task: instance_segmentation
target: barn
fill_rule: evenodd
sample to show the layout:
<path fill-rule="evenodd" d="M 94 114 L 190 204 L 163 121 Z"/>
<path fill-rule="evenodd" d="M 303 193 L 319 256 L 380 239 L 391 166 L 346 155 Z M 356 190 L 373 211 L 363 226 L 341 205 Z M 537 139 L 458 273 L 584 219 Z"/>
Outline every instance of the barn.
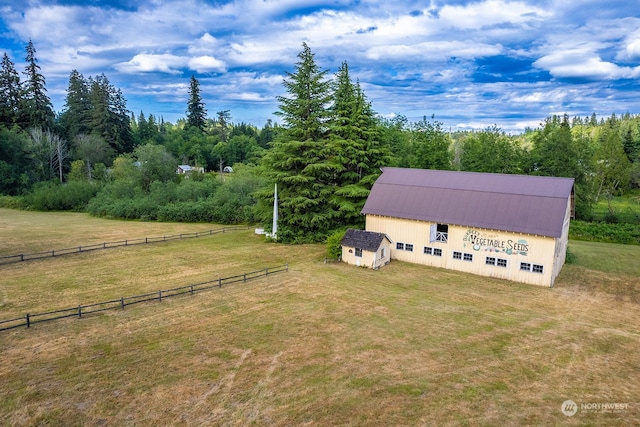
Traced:
<path fill-rule="evenodd" d="M 574 213 L 574 179 L 568 178 L 397 168 L 382 168 L 382 173 L 373 186 L 362 211 L 366 218 L 366 231 L 385 234 L 393 243 L 390 254 L 391 259 L 433 266 L 542 286 L 552 287 L 565 261 L 570 220 Z"/>
<path fill-rule="evenodd" d="M 391 240 L 385 234 L 363 230 L 348 229 L 341 241 L 342 251 L 342 260 L 348 264 L 377 269 L 387 264 L 390 260 Z"/>

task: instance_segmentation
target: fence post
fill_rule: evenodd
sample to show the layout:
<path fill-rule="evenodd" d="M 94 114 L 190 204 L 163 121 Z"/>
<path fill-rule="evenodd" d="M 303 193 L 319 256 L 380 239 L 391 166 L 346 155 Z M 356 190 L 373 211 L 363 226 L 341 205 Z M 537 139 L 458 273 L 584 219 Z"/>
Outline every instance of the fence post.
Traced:
<path fill-rule="evenodd" d="M 25 317 L 26 317 L 26 327 L 29 328 L 30 328 L 30 315 L 27 313 Z"/>
<path fill-rule="evenodd" d="M 125 240 L 125 246 L 128 246 L 128 240 Z"/>
<path fill-rule="evenodd" d="M 53 250 L 51 251 L 52 255 L 50 256 L 55 257 L 55 251 Z"/>
<path fill-rule="evenodd" d="M 194 293 L 194 286 L 192 285 L 190 285 L 190 292 L 192 296 Z"/>
<path fill-rule="evenodd" d="M 122 296 L 121 298 L 121 307 L 123 311 L 125 307 L 124 301 L 124 299 Z"/>
<path fill-rule="evenodd" d="M 286 265 L 286 270 L 288 273 L 288 262 Z"/>
<path fill-rule="evenodd" d="M 245 272 L 243 275 L 243 280 L 245 283 L 247 279 L 246 274 Z"/>
<path fill-rule="evenodd" d="M 149 243 L 148 242 L 148 237 L 145 237 L 145 244 Z"/>
<path fill-rule="evenodd" d="M 222 283 L 222 278 L 219 278 L 218 281 L 218 285 L 221 289 Z"/>
<path fill-rule="evenodd" d="M 82 307 L 80 304 L 78 307 L 78 318 L 81 318 L 82 314 Z"/>
<path fill-rule="evenodd" d="M 25 261 L 24 260 L 24 254 L 22 254 L 20 255 L 21 259 L 21 262 Z"/>
<path fill-rule="evenodd" d="M 159 300 L 161 303 L 162 299 L 162 290 L 160 290 L 159 293 Z"/>

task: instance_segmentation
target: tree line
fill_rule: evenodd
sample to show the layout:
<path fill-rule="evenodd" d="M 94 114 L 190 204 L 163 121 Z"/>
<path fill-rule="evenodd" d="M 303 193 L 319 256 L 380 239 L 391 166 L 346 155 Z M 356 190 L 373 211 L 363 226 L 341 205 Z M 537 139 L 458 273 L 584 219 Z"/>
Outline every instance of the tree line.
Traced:
<path fill-rule="evenodd" d="M 173 124 L 141 111 L 137 115 L 127 109 L 125 96 L 103 75 L 86 78 L 76 70 L 71 71 L 63 111 L 55 113 L 46 92 L 46 82 L 37 63 L 35 48 L 30 40 L 26 48 L 26 63 L 22 80 L 5 52 L 0 73 L 0 193 L 13 197 L 3 202 L 39 209 L 87 210 L 95 215 L 153 220 L 270 223 L 274 183 L 278 183 L 280 218 L 278 239 L 287 242 L 316 242 L 347 226 L 364 226 L 360 211 L 382 166 L 574 177 L 576 184 L 576 210 L 578 217 L 589 221 L 593 204 L 640 187 L 640 116 L 628 114 L 608 118 L 556 116 L 545 118 L 538 128 L 513 136 L 494 126 L 478 131 L 461 132 L 448 130 L 433 116 L 412 123 L 400 113 L 389 119 L 377 115 L 358 81 L 353 79 L 346 61 L 332 75 L 319 67 L 311 50 L 304 42 L 292 71 L 283 78 L 284 95 L 277 98 L 280 124 L 269 121 L 261 128 L 244 123 L 233 123 L 230 110 L 219 111 L 209 119 L 198 80 L 191 75 L 185 118 Z M 210 173 L 175 174 L 179 163 L 202 167 Z M 234 174 L 220 179 L 224 166 L 233 166 Z"/>

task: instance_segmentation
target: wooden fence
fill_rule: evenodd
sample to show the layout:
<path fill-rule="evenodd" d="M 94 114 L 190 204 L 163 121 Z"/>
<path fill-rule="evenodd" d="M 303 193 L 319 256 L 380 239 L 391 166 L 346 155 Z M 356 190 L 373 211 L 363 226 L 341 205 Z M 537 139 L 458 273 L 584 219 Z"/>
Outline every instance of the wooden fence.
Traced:
<path fill-rule="evenodd" d="M 164 299 L 181 295 L 190 294 L 216 288 L 221 288 L 225 285 L 252 280 L 288 270 L 288 264 L 285 264 L 242 274 L 179 287 L 140 295 L 119 298 L 107 301 L 83 305 L 79 305 L 75 307 L 39 313 L 29 313 L 20 317 L 0 321 L 0 331 L 23 327 L 29 328 L 32 324 L 73 317 L 80 318 L 84 316 L 114 309 L 123 309 L 127 306 L 155 300 L 160 302 Z"/>
<path fill-rule="evenodd" d="M 167 236 L 157 237 L 149 237 L 110 242 L 106 242 L 69 248 L 52 250 L 41 252 L 26 254 L 21 254 L 4 256 L 0 256 L 0 264 L 6 264 L 59 256 L 92 251 L 119 247 L 162 242 L 173 240 L 180 240 L 190 238 L 195 238 L 213 235 L 230 231 L 241 230 L 245 230 L 249 228 L 248 226 L 233 226 L 231 227 L 224 227 L 220 229 L 201 232 L 185 233 Z"/>

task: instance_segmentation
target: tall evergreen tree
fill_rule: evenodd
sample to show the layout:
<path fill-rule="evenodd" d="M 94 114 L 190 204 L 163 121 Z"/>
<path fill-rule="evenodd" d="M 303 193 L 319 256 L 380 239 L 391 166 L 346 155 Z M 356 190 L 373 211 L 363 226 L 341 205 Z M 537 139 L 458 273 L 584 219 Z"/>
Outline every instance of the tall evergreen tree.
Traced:
<path fill-rule="evenodd" d="M 104 139 L 112 148 L 117 154 L 121 154 L 131 152 L 134 147 L 134 142 L 130 124 L 129 112 L 126 107 L 126 101 L 120 90 L 115 88 L 104 74 L 89 80 L 90 85 L 91 117 L 90 125 L 92 133 Z"/>
<path fill-rule="evenodd" d="M 30 40 L 26 48 L 26 57 L 27 65 L 23 73 L 26 77 L 24 83 L 22 99 L 23 101 L 22 111 L 23 117 L 23 128 L 37 127 L 45 129 L 49 129 L 53 126 L 55 115 L 53 110 L 53 106 L 47 94 L 46 83 L 45 77 L 41 73 L 40 67 L 37 63 L 36 55 L 36 50 L 31 40 Z"/>
<path fill-rule="evenodd" d="M 360 214 L 373 183 L 380 173 L 380 167 L 389 164 L 390 152 L 380 141 L 380 134 L 375 115 L 359 84 L 353 84 L 345 61 L 337 73 L 331 111 L 330 132 L 330 145 L 331 159 L 334 169 L 334 184 L 337 188 L 331 201 L 340 213 L 340 222 L 344 225 L 363 226 L 363 218 Z"/>
<path fill-rule="evenodd" d="M 66 98 L 62 113 L 60 117 L 60 122 L 66 133 L 68 140 L 74 140 L 78 134 L 86 134 L 90 132 L 91 118 L 91 108 L 90 89 L 89 82 L 85 79 L 83 75 L 74 69 L 70 74 Z"/>
<path fill-rule="evenodd" d="M 283 84 L 289 96 L 278 96 L 279 110 L 276 114 L 283 118 L 285 126 L 278 134 L 264 160 L 264 164 L 272 181 L 277 183 L 279 198 L 279 224 L 278 239 L 287 242 L 299 242 L 322 241 L 326 235 L 335 225 L 338 213 L 329 201 L 334 191 L 333 181 L 335 169 L 330 162 L 330 148 L 328 144 L 328 134 L 329 106 L 331 99 L 330 82 L 326 78 L 327 71 L 319 69 L 313 54 L 307 45 L 303 43 L 303 49 L 298 55 L 299 59 L 292 74 L 288 72 Z"/>
<path fill-rule="evenodd" d="M 187 125 L 204 131 L 204 129 L 206 122 L 206 109 L 200 93 L 200 85 L 197 79 L 192 74 L 190 82 L 189 97 L 187 105 Z"/>
<path fill-rule="evenodd" d="M 10 127 L 17 122 L 21 99 L 21 86 L 19 74 L 16 70 L 14 65 L 6 53 L 4 53 L 0 72 L 0 123 Z"/>

